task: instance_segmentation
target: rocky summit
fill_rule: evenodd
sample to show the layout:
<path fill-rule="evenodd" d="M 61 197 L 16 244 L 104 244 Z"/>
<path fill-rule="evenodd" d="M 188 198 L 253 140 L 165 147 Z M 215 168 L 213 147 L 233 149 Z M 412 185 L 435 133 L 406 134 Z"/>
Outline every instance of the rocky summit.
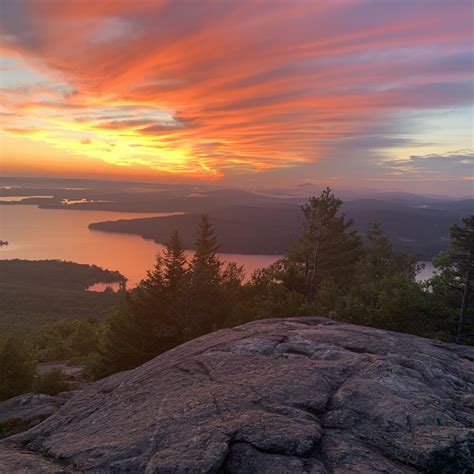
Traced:
<path fill-rule="evenodd" d="M 474 468 L 474 349 L 386 331 L 340 323 L 321 318 L 263 319 L 234 329 L 222 330 L 196 339 L 165 353 L 136 369 L 109 377 L 76 394 L 44 421 L 25 432 L 4 440 L 0 445 L 0 472 L 30 471 L 37 472 L 258 473 L 411 473 L 415 472 L 472 473 Z"/>

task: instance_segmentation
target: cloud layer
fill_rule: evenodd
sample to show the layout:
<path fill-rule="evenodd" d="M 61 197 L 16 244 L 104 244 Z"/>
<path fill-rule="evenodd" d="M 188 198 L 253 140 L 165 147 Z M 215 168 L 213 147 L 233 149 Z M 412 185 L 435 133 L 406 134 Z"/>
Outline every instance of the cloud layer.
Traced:
<path fill-rule="evenodd" d="M 326 160 L 358 158 L 353 162 L 376 164 L 404 151 L 436 141 L 428 129 L 412 129 L 415 118 L 441 110 L 456 110 L 472 103 L 472 3 L 468 0 L 339 0 L 205 1 L 123 0 L 105 1 L 18 0 L 3 3 L 0 20 L 1 46 L 6 65 L 2 71 L 2 100 L 0 109 L 4 131 L 12 136 L 36 140 L 65 152 L 71 161 L 83 157 L 121 167 L 146 169 L 155 174 L 213 179 L 230 175 L 303 167 Z M 386 175 L 406 169 L 397 163 L 414 153 L 408 153 L 384 168 Z M 435 172 L 449 172 L 432 159 L 423 159 L 423 166 L 433 162 Z M 420 168 L 413 156 L 409 168 Z M 467 148 L 470 143 L 458 143 L 456 148 Z"/>

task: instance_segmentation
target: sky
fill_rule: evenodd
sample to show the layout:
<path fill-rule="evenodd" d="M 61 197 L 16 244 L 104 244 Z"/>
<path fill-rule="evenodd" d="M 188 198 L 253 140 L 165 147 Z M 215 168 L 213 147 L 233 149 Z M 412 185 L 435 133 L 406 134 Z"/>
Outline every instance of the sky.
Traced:
<path fill-rule="evenodd" d="M 473 194 L 474 4 L 471 0 L 116 0 L 0 0 L 0 131 L 1 173 L 5 176 L 43 176 L 100 177 L 181 182 L 210 182 L 236 186 L 282 186 L 316 184 L 344 187 L 467 195 Z"/>

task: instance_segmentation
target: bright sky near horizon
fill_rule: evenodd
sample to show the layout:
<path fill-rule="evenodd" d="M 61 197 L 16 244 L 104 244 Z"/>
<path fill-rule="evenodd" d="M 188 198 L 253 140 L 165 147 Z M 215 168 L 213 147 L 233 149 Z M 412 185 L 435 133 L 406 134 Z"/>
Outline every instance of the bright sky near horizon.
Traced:
<path fill-rule="evenodd" d="M 473 33 L 474 3 L 470 0 L 238 0 L 234 1 L 190 0 L 0 0 L 1 172 L 5 175 L 153 178 L 172 181 L 212 180 L 235 185 L 287 185 L 305 182 L 466 195 L 472 193 L 474 157 L 473 145 Z"/>

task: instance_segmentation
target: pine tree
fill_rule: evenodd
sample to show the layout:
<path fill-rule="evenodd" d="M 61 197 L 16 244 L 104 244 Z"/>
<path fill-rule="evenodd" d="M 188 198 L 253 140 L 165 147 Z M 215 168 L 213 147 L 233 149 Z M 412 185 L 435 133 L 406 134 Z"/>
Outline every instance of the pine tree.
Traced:
<path fill-rule="evenodd" d="M 318 295 L 322 285 L 331 281 L 339 285 L 347 281 L 360 254 L 360 239 L 352 228 L 352 221 L 340 214 L 341 200 L 336 197 L 328 187 L 319 197 L 311 197 L 308 202 L 302 208 L 304 220 L 302 233 L 299 242 L 282 263 L 289 280 L 293 282 L 293 290 L 303 292 L 309 301 L 317 301 Z"/>
<path fill-rule="evenodd" d="M 174 340 L 180 342 L 184 341 L 185 334 L 188 323 L 187 316 L 187 309 L 190 290 L 190 277 L 188 265 L 184 249 L 180 235 L 178 231 L 174 231 L 171 235 L 169 240 L 165 245 L 162 256 L 163 274 L 163 283 L 164 287 L 162 296 L 167 325 L 169 330 L 174 334 Z"/>
<path fill-rule="evenodd" d="M 185 252 L 179 232 L 176 229 L 171 235 L 169 240 L 166 244 L 163 253 L 162 261 L 163 265 L 163 276 L 166 287 L 172 298 L 176 297 L 183 291 L 183 285 L 187 275 L 188 271 L 186 267 L 187 263 Z"/>
<path fill-rule="evenodd" d="M 451 245 L 450 252 L 451 257 L 463 286 L 461 306 L 459 313 L 458 327 L 456 337 L 456 343 L 461 343 L 464 323 L 465 318 L 468 307 L 471 290 L 472 282 L 474 278 L 474 214 L 463 219 L 463 227 L 456 224 L 450 228 Z"/>
<path fill-rule="evenodd" d="M 391 330 L 421 334 L 425 328 L 426 318 L 426 294 L 416 280 L 416 275 L 421 268 L 414 256 L 395 250 L 378 223 L 370 225 L 367 234 L 367 244 L 362 255 L 356 265 L 350 287 L 340 299 L 338 313 L 345 320 L 359 324 L 368 325 Z"/>
<path fill-rule="evenodd" d="M 175 252 L 170 242 L 163 254 L 158 256 L 154 267 L 140 283 L 136 289 L 126 294 L 120 307 L 108 320 L 109 327 L 106 334 L 104 346 L 101 352 L 101 359 L 99 372 L 106 374 L 135 367 L 147 361 L 182 342 L 182 330 L 174 309 L 174 302 L 170 295 L 172 285 L 175 292 L 180 272 L 177 263 L 180 259 L 180 252 Z"/>
<path fill-rule="evenodd" d="M 210 331 L 216 327 L 219 323 L 218 319 L 219 307 L 218 303 L 220 290 L 221 278 L 221 271 L 222 263 L 217 256 L 217 251 L 219 248 L 216 232 L 207 215 L 203 215 L 200 221 L 197 234 L 196 247 L 196 251 L 190 264 L 191 280 L 191 287 L 189 307 L 190 327 L 193 334 L 202 334 Z"/>
<path fill-rule="evenodd" d="M 211 223 L 208 215 L 202 215 L 198 229 L 196 244 L 196 250 L 191 263 L 191 268 L 193 275 L 193 279 L 201 284 L 212 284 L 218 282 L 222 263 L 217 256 L 217 251 L 220 247 L 214 227 Z"/>

